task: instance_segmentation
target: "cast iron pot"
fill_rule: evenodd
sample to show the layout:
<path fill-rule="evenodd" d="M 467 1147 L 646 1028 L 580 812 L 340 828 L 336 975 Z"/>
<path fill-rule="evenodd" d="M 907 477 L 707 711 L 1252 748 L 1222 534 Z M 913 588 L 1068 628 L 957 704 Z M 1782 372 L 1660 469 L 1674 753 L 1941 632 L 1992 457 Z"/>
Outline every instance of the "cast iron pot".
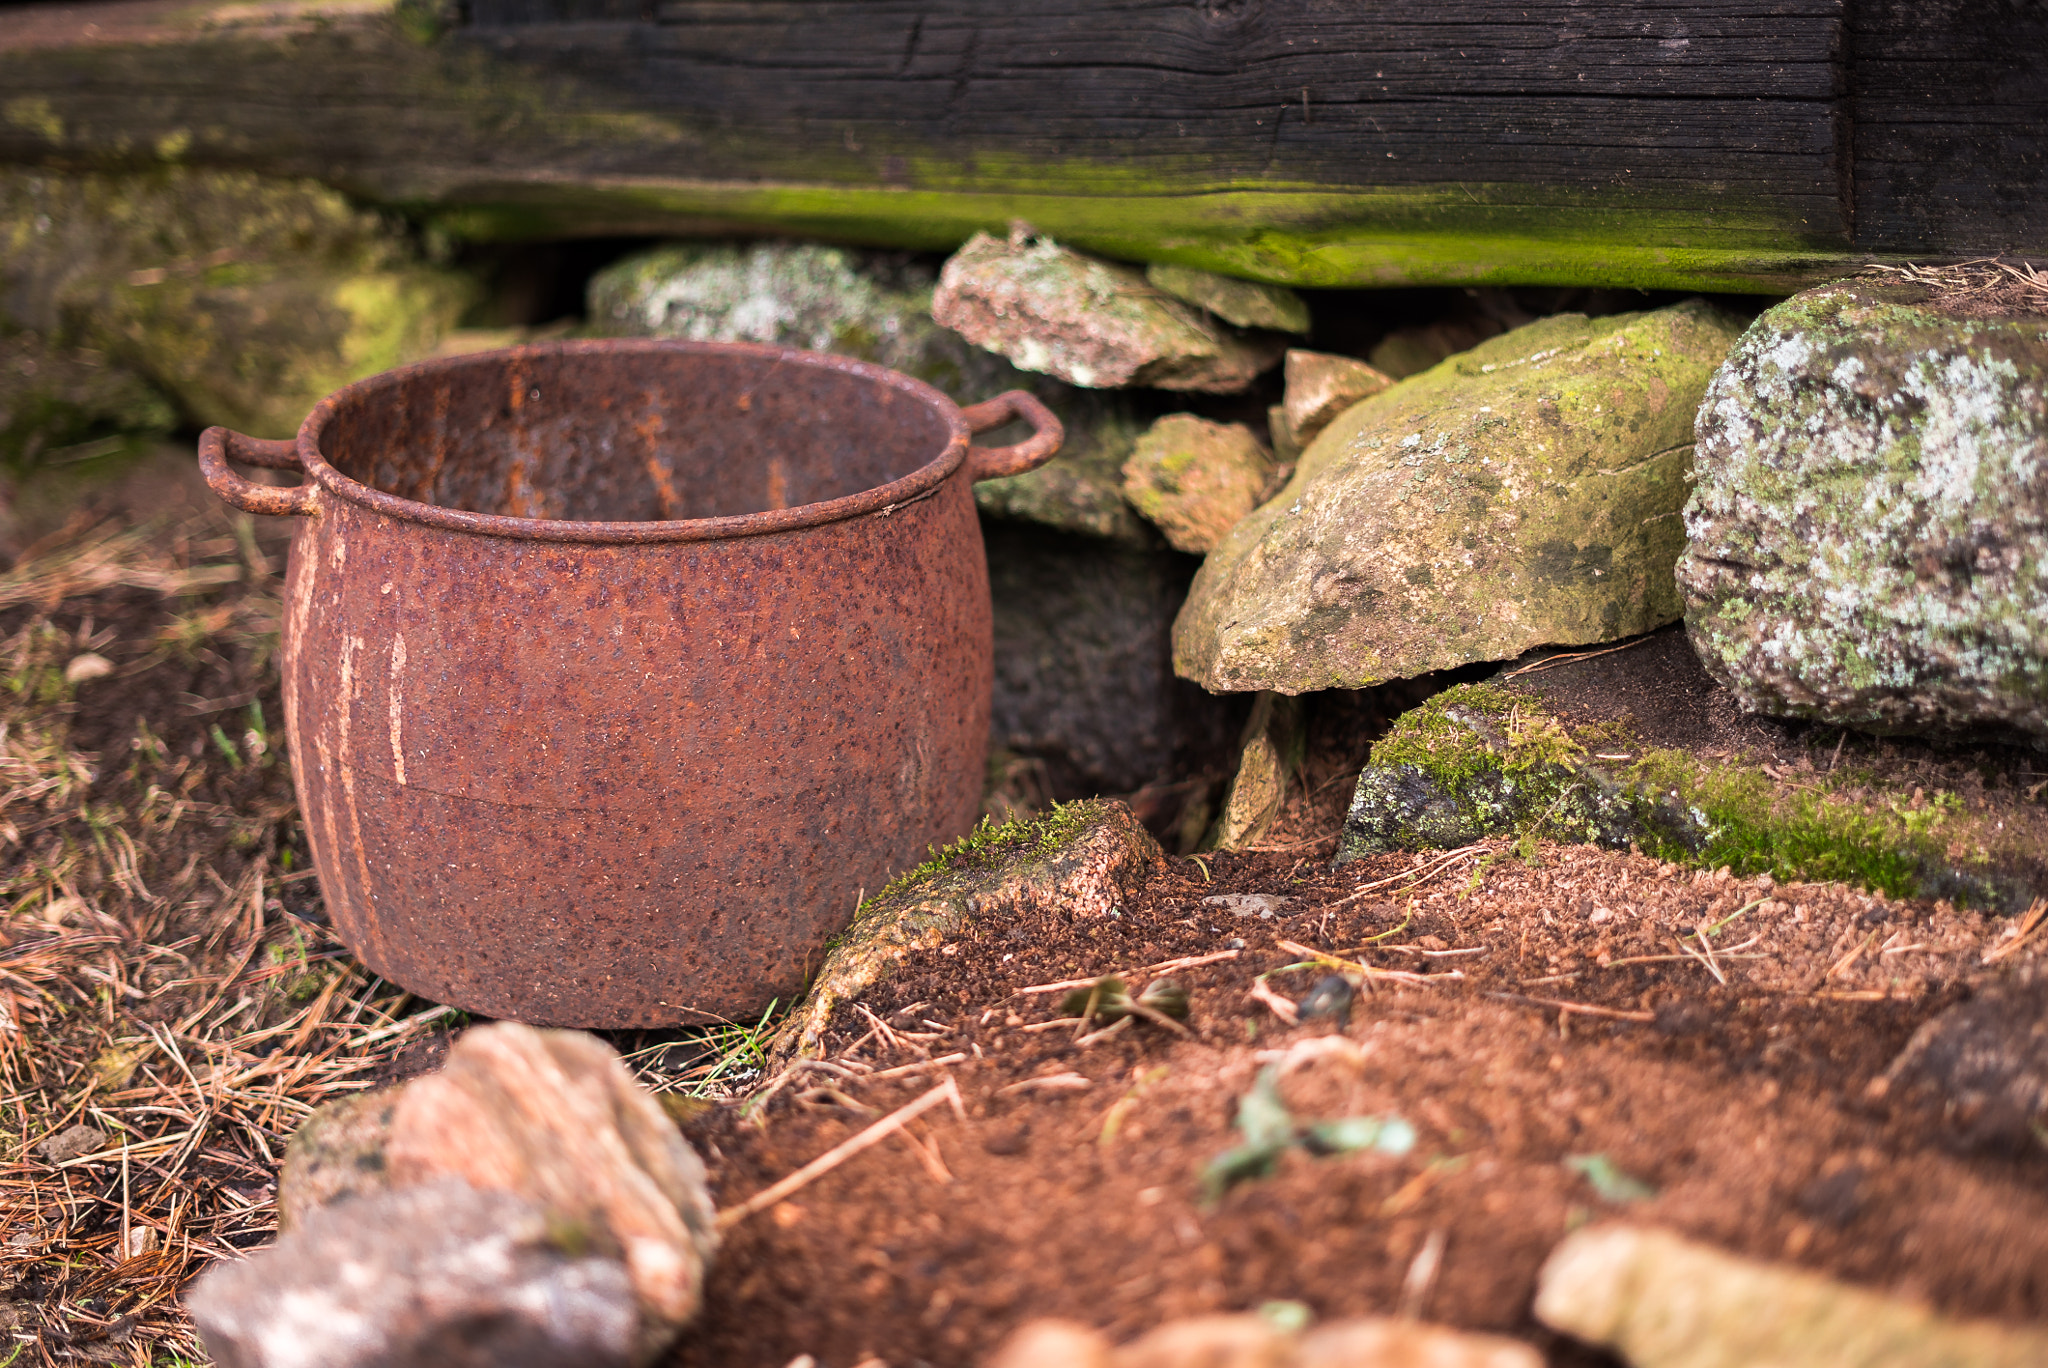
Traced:
<path fill-rule="evenodd" d="M 971 483 L 1039 466 L 1063 440 L 1059 424 L 1032 396 L 1016 391 L 964 410 L 916 379 L 847 358 L 743 344 L 603 340 L 547 344 L 423 363 L 355 383 L 317 404 L 293 440 L 261 441 L 213 427 L 199 441 L 200 468 L 217 496 L 248 513 L 295 516 L 282 642 L 285 711 L 297 791 L 328 911 L 341 938 L 376 972 L 428 999 L 502 1019 L 603 1028 L 746 1019 L 797 994 L 860 897 L 974 822 L 987 754 L 992 681 L 990 597 Z M 228 459 L 305 473 L 299 486 L 257 485 L 230 470 Z M 974 448 L 968 437 L 1022 417 L 1034 433 L 1014 447 Z"/>

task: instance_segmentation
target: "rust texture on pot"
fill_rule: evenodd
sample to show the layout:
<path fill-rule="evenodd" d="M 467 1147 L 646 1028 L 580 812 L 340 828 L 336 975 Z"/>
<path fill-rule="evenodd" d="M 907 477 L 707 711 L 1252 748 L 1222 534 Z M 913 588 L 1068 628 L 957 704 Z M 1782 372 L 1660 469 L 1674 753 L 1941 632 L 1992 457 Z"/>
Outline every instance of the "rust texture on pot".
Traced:
<path fill-rule="evenodd" d="M 845 358 L 738 344 L 611 341 L 551 344 L 427 363 L 354 384 L 316 406 L 294 443 L 260 443 L 214 428 L 201 439 L 201 464 L 217 494 L 250 512 L 302 514 L 288 569 L 282 655 L 292 763 L 322 888 L 338 931 L 375 971 L 435 1001 L 538 1024 L 614 1027 L 741 1019 L 794 997 L 866 891 L 972 824 L 985 760 L 992 674 L 989 594 L 971 481 L 1031 467 L 1057 450 L 1059 426 L 1029 395 L 1009 394 L 964 412 L 919 381 Z M 306 471 L 306 485 L 276 489 L 234 475 L 226 458 Z M 1036 432 L 1014 448 L 969 448 L 968 436 L 1022 416 Z"/>

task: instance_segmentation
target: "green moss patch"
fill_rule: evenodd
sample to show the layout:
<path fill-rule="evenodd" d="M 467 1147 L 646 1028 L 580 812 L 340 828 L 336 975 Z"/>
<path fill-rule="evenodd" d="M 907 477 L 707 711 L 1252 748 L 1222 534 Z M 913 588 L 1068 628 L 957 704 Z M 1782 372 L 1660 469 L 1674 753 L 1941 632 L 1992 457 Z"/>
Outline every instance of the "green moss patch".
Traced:
<path fill-rule="evenodd" d="M 1999 908 L 2023 907 L 2036 890 L 1992 859 L 1978 822 L 1953 793 L 1915 791 L 1910 798 L 1874 788 L 1860 771 L 1775 777 L 1755 762 L 1705 759 L 1679 749 L 1643 749 L 1625 725 L 1573 726 L 1528 697 L 1479 683 L 1453 687 L 1403 716 L 1373 750 L 1355 792 L 1338 854 L 1339 861 L 1395 850 L 1449 847 L 1495 837 L 1575 841 L 1638 850 L 1677 863 L 1792 881 L 1840 881 L 1896 897 L 1945 897 L 1962 904 Z"/>
<path fill-rule="evenodd" d="M 854 916 L 857 923 L 901 895 L 944 876 L 970 876 L 990 871 L 1017 859 L 1051 853 L 1102 817 L 1103 801 L 1091 799 L 1059 804 L 1036 816 L 1015 818 L 999 824 L 986 817 L 968 834 L 942 848 L 924 862 L 900 874 L 876 894 L 863 900 Z"/>

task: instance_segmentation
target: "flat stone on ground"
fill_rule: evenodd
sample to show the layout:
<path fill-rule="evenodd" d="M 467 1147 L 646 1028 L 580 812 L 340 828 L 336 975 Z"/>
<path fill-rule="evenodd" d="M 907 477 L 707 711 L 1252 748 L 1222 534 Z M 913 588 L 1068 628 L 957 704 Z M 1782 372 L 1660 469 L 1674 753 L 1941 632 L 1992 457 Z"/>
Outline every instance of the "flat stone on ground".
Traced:
<path fill-rule="evenodd" d="M 1758 1368 L 1762 1365 L 1798 1365 L 1806 1368 L 2016 1368 L 2048 1362 L 2048 1335 L 2037 1328 L 1946 1319 L 1916 1304 L 1793 1267 L 1741 1258 L 1658 1229 L 1602 1224 L 1568 1235 L 1543 1267 L 1534 1308 L 1536 1318 L 1558 1331 L 1614 1351 L 1634 1368 Z"/>
<path fill-rule="evenodd" d="M 1008 241 L 978 233 L 945 264 L 933 303 L 933 317 L 980 347 L 1000 353 L 1023 369 L 1048 374 L 1085 388 L 1120 388 L 1136 385 L 1175 390 L 1234 394 L 1279 358 L 1279 348 L 1261 340 L 1237 338 L 1196 310 L 1150 285 L 1138 269 L 1086 256 L 1046 239 Z"/>
<path fill-rule="evenodd" d="M 1160 847 L 1126 805 L 1114 800 L 1092 799 L 1058 807 L 1043 816 L 979 830 L 863 903 L 852 925 L 828 953 L 808 996 L 779 1033 L 772 1054 L 779 1061 L 816 1056 L 836 1013 L 880 983 L 911 953 L 940 946 L 978 923 L 998 922 L 1023 910 L 1057 906 L 1073 917 L 1102 918 L 1165 859 Z"/>

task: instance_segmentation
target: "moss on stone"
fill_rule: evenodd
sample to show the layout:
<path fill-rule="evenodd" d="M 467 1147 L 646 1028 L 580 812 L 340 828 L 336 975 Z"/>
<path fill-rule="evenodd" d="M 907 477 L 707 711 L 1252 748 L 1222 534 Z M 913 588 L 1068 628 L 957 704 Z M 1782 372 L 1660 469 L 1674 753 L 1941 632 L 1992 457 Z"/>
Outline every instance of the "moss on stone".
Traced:
<path fill-rule="evenodd" d="M 904 894 L 944 875 L 972 876 L 1018 858 L 1048 854 L 1102 818 L 1103 800 L 1081 800 L 1064 804 L 1056 803 L 1044 813 L 997 823 L 986 816 L 970 833 L 940 849 L 924 862 L 900 874 L 876 894 L 864 899 L 855 914 L 856 923 Z"/>
<path fill-rule="evenodd" d="M 1796 784 L 1777 780 L 1752 761 L 1708 760 L 1679 749 L 1641 749 L 1623 724 L 1573 727 L 1529 698 L 1486 684 L 1456 686 L 1404 715 L 1375 747 L 1360 777 L 1340 844 L 1339 861 L 1395 850 L 1451 847 L 1486 838 L 1514 836 L 1638 848 L 1674 863 L 1793 881 L 1837 880 L 1895 896 L 1945 897 L 1959 903 L 1998 908 L 2022 907 L 2035 890 L 1996 867 L 1981 831 L 1955 795 L 1939 792 L 1909 800 L 1873 790 L 1857 772 L 1803 775 Z"/>
<path fill-rule="evenodd" d="M 428 353 L 473 296 L 468 277 L 428 260 L 401 227 L 319 185 L 165 166 L 131 175 L 61 175 L 16 169 L 0 173 L 0 240 L 8 289 L 0 293 L 0 329 L 33 330 L 58 350 L 93 349 L 155 384 L 195 422 L 231 424 L 260 437 L 288 436 L 314 402 L 340 385 Z"/>
<path fill-rule="evenodd" d="M 1832 722 L 1880 733 L 2018 732 L 2048 749 L 2048 328 L 2042 319 L 1957 318 L 1915 296 L 1924 291 L 1854 281 L 1798 296 L 1761 315 L 1714 377 L 1699 412 L 1698 481 L 1683 516 L 1691 542 L 1677 566 L 1691 639 L 1704 664 L 1749 711 Z"/>
<path fill-rule="evenodd" d="M 1175 671 L 1214 691 L 1348 689 L 1517 654 L 1539 645 L 1597 643 L 1653 629 L 1680 616 L 1681 603 L 1670 570 L 1685 542 L 1678 515 L 1685 499 L 1697 398 L 1740 331 L 1738 321 L 1702 300 L 1651 312 L 1598 318 L 1559 314 L 1487 341 L 1345 409 L 1304 451 L 1287 486 L 1240 522 L 1207 557 L 1174 628 Z"/>

